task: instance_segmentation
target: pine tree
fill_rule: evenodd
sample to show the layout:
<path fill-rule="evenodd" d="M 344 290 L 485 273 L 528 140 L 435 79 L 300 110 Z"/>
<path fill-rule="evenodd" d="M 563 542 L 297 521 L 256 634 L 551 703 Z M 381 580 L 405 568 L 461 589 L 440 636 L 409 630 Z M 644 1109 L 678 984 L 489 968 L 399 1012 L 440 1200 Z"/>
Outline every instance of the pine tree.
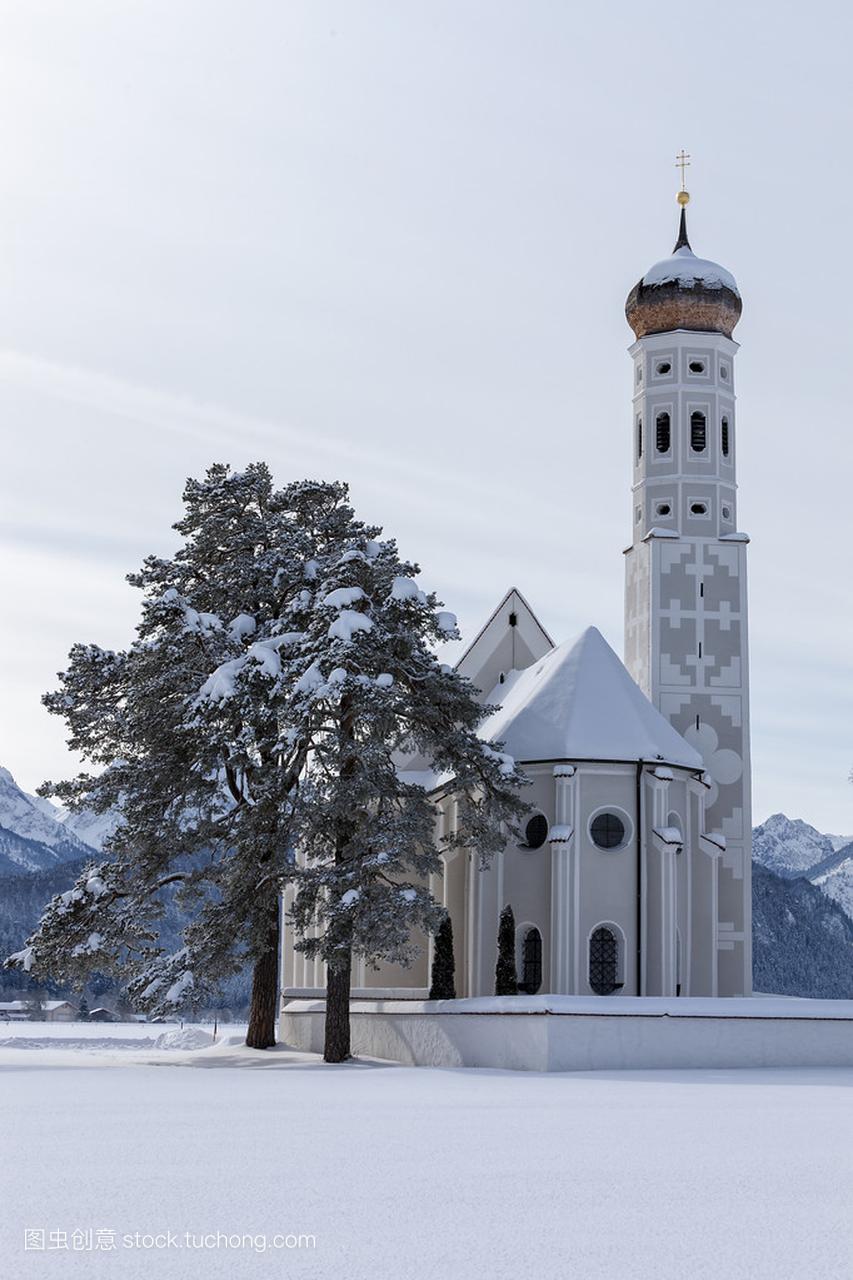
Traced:
<path fill-rule="evenodd" d="M 448 913 L 442 921 L 435 936 L 429 996 L 429 1000 L 455 999 L 456 995 L 454 978 L 455 970 L 452 923 Z"/>
<path fill-rule="evenodd" d="M 81 997 L 78 1010 L 78 1020 L 85 1021 L 89 1019 L 89 1004 L 84 993 Z"/>
<path fill-rule="evenodd" d="M 58 691 L 43 698 L 48 710 L 63 717 L 70 731 L 69 744 L 97 770 L 43 790 L 70 805 L 121 815 L 103 861 L 87 866 L 72 889 L 51 901 L 34 936 L 7 963 L 80 986 L 94 971 L 129 978 L 128 989 L 137 1006 L 151 1013 L 171 1012 L 211 998 L 218 984 L 251 960 L 254 972 L 247 1044 L 261 1048 L 274 1044 L 280 891 L 292 867 L 292 796 L 305 762 L 306 746 L 284 717 L 291 691 L 281 676 L 288 650 L 297 646 L 314 603 L 313 583 L 319 561 L 339 556 L 342 536 L 357 528 L 342 485 L 303 482 L 275 492 L 267 467 L 259 463 L 238 474 L 219 464 L 185 487 L 180 549 L 170 560 L 151 556 L 129 581 L 143 593 L 136 643 L 118 654 L 93 645 L 74 645 Z M 180 950 L 164 955 L 157 944 L 157 923 L 163 912 L 162 889 L 177 885 L 178 903 L 193 913 Z"/>
<path fill-rule="evenodd" d="M 515 926 L 514 915 L 511 905 L 506 905 L 500 914 L 498 932 L 498 955 L 496 969 L 495 994 L 499 996 L 518 995 L 517 974 L 515 952 Z"/>
<path fill-rule="evenodd" d="M 239 474 L 220 464 L 185 488 L 181 547 L 170 560 L 150 556 L 129 581 L 144 593 L 136 642 L 122 653 L 76 644 L 58 690 L 44 697 L 48 710 L 66 719 L 70 746 L 96 767 L 70 782 L 41 788 L 71 806 L 121 815 L 103 861 L 87 865 L 72 889 L 52 899 L 28 945 L 5 963 L 78 986 L 96 973 L 126 977 L 130 998 L 149 1013 L 173 1012 L 215 999 L 217 985 L 251 959 L 254 969 L 247 1044 L 261 1049 L 274 1043 L 281 891 L 289 880 L 297 886 L 290 919 L 305 955 L 326 961 L 328 975 L 325 1058 L 337 1062 L 349 1056 L 349 995 L 352 958 L 408 964 L 416 952 L 412 934 L 437 930 L 444 912 L 425 887 L 441 869 L 440 852 L 464 846 L 485 864 L 526 808 L 517 791 L 524 780 L 509 757 L 476 735 L 485 714 L 468 682 L 436 660 L 434 644 L 457 634 L 455 619 L 415 585 L 417 566 L 401 561 L 395 545 L 355 518 L 344 485 L 303 482 L 275 492 L 267 467 L 258 463 Z M 406 751 L 449 780 L 456 799 L 457 831 L 437 845 L 434 808 L 426 790 L 398 767 Z M 193 915 L 177 951 L 165 955 L 156 940 L 166 886 Z"/>
<path fill-rule="evenodd" d="M 290 722 L 310 745 L 295 805 L 300 855 L 291 917 L 302 938 L 297 947 L 310 957 L 320 957 L 328 965 L 324 1060 L 342 1062 L 350 1053 L 349 992 L 353 956 L 405 965 L 416 955 L 413 933 L 437 931 L 445 913 L 426 888 L 431 874 L 441 874 L 441 850 L 465 847 L 485 865 L 526 807 L 517 793 L 523 779 L 508 756 L 476 735 L 487 709 L 478 704 L 468 681 L 436 659 L 433 645 L 457 634 L 455 618 L 416 585 L 417 566 L 400 560 L 394 541 L 379 541 L 376 530 L 355 533 L 345 553 L 327 567 L 306 637 L 293 659 L 299 663 Z M 457 829 L 445 842 L 437 841 L 434 807 L 424 786 L 408 780 L 399 764 L 406 753 L 447 779 L 456 799 Z"/>

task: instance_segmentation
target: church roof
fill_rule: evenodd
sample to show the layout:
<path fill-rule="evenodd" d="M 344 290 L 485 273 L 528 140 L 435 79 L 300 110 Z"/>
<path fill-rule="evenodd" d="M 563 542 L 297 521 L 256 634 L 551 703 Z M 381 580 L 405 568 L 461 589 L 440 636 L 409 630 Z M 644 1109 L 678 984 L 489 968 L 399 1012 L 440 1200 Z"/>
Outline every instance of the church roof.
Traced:
<path fill-rule="evenodd" d="M 479 734 L 484 739 L 504 742 L 504 749 L 519 762 L 573 760 L 632 761 L 657 761 L 697 770 L 704 768 L 702 757 L 691 747 L 649 701 L 597 629 L 590 626 L 578 639 L 559 645 L 526 670 L 510 672 L 493 690 L 487 702 L 502 704 L 480 727 Z"/>
<path fill-rule="evenodd" d="M 686 211 L 682 206 L 678 238 L 671 255 L 652 266 L 630 292 L 626 304 L 626 316 L 637 338 L 651 334 L 683 329 L 695 331 L 718 332 L 730 337 L 741 315 L 742 303 L 736 282 L 731 273 L 717 263 L 695 256 L 687 236 Z"/>

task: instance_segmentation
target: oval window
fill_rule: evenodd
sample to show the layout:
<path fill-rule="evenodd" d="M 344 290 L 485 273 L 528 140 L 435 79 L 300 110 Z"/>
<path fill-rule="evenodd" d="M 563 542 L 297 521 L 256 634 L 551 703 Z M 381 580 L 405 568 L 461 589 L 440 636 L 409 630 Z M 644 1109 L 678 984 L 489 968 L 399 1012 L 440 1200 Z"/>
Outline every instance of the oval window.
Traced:
<path fill-rule="evenodd" d="M 704 362 L 694 360 L 689 362 L 688 367 L 691 374 L 701 374 L 705 372 L 705 366 Z"/>
<path fill-rule="evenodd" d="M 610 812 L 604 812 L 597 815 L 592 821 L 590 828 L 591 837 L 596 846 L 603 849 L 614 849 L 620 847 L 625 839 L 625 824 L 617 814 Z"/>
<path fill-rule="evenodd" d="M 722 508 L 722 513 L 723 519 L 727 520 L 727 521 L 731 519 L 731 510 L 728 506 L 724 505 Z"/>
<path fill-rule="evenodd" d="M 668 375 L 671 371 L 671 363 L 668 361 L 663 361 L 658 364 L 656 368 L 656 374 L 659 376 L 663 376 Z"/>
<path fill-rule="evenodd" d="M 705 516 L 707 513 L 707 509 L 706 504 L 697 502 L 692 504 L 690 508 L 691 514 L 695 516 Z"/>
<path fill-rule="evenodd" d="M 721 378 L 724 380 L 728 380 L 728 370 L 727 366 L 723 365 L 720 370 Z"/>
<path fill-rule="evenodd" d="M 668 503 L 659 503 L 656 508 L 656 515 L 663 517 L 668 517 L 671 513 L 671 505 Z"/>
<path fill-rule="evenodd" d="M 525 847 L 532 849 L 538 849 L 544 844 L 547 838 L 549 829 L 547 820 L 543 814 L 536 814 L 527 821 L 525 832 Z"/>

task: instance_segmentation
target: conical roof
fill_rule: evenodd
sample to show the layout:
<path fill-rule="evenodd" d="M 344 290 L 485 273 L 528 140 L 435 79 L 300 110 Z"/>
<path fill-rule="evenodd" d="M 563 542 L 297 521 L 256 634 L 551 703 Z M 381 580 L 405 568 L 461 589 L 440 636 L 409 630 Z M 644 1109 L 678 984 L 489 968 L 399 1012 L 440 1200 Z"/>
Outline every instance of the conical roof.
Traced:
<path fill-rule="evenodd" d="M 512 672 L 491 693 L 488 702 L 502 704 L 478 729 L 482 739 L 504 742 L 504 749 L 519 762 L 574 760 L 632 761 L 643 759 L 698 770 L 704 768 L 702 758 L 647 699 L 598 630 L 591 626 L 577 639 L 557 646 L 538 662 L 522 671 Z"/>

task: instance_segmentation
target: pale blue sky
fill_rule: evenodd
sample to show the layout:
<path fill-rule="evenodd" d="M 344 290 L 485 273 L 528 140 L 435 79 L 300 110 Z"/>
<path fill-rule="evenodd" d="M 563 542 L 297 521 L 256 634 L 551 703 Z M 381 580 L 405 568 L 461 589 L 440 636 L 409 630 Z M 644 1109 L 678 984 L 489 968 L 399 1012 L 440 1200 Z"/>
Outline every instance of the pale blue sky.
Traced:
<path fill-rule="evenodd" d="M 38 704 L 74 639 L 123 646 L 131 637 L 136 601 L 122 577 L 149 551 L 168 551 L 184 478 L 215 460 L 269 459 L 280 481 L 309 474 L 349 479 L 360 513 L 387 526 L 471 633 L 509 585 L 519 585 L 557 639 L 595 622 L 621 654 L 623 549 L 630 536 L 630 367 L 623 299 L 642 271 L 672 248 L 676 224 L 674 152 L 688 148 L 693 248 L 733 270 L 745 299 L 738 357 L 740 524 L 750 535 L 755 819 L 780 809 L 830 831 L 853 832 L 853 609 L 851 605 L 851 265 L 847 247 L 853 200 L 846 164 L 853 124 L 848 62 L 853 23 L 846 5 L 561 3 L 171 0 L 136 3 L 6 0 L 0 8 L 0 481 L 1 597 L 0 759 L 26 787 L 70 770 L 61 727 Z"/>

